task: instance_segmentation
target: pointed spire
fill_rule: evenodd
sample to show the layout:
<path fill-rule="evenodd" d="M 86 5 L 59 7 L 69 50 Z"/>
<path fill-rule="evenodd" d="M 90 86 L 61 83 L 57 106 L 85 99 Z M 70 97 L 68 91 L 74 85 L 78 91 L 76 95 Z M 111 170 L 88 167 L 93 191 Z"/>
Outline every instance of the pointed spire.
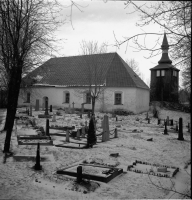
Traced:
<path fill-rule="evenodd" d="M 169 57 L 168 54 L 169 45 L 168 42 L 165 31 L 164 34 L 164 36 L 163 41 L 161 46 L 162 52 L 162 56 L 158 63 L 161 64 L 162 63 L 171 64 L 172 62 Z"/>

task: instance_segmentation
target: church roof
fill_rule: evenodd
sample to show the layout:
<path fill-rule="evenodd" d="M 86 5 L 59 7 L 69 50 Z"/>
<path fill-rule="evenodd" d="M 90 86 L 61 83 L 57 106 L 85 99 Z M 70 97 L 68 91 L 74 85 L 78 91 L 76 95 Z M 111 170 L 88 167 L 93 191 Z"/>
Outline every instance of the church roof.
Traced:
<path fill-rule="evenodd" d="M 79 56 L 61 57 L 52 58 L 47 61 L 42 65 L 27 75 L 24 79 L 25 83 L 32 84 L 47 86 L 61 86 L 65 87 L 86 86 L 90 85 L 90 82 L 93 85 L 105 85 L 108 87 L 134 87 L 139 88 L 150 89 L 131 68 L 125 62 L 117 53 L 102 53 L 104 54 L 83 55 Z"/>

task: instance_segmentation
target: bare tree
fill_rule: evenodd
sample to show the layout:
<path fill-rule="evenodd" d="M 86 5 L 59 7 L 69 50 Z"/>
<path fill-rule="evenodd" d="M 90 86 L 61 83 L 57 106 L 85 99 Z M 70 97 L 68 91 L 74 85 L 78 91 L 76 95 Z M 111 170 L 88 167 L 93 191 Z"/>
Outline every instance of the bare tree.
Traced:
<path fill-rule="evenodd" d="M 91 97 L 92 109 L 92 113 L 94 113 L 95 109 L 95 104 L 97 100 L 101 100 L 101 93 L 102 95 L 105 89 L 104 71 L 104 67 L 100 66 L 99 58 L 100 58 L 99 54 L 106 53 L 107 51 L 107 45 L 104 43 L 103 43 L 99 46 L 98 42 L 94 41 L 88 41 L 83 40 L 80 45 L 81 51 L 84 56 L 85 62 L 87 66 L 88 74 L 87 72 L 88 87 L 85 91 L 78 92 L 83 93 L 87 92 L 89 93 Z"/>
<path fill-rule="evenodd" d="M 58 21 L 56 19 L 56 15 L 58 12 L 58 4 L 54 1 L 51 2 L 46 0 L 1 0 L 0 5 L 0 61 L 7 76 L 8 84 L 8 104 L 6 120 L 6 124 L 10 124 L 6 128 L 6 136 L 4 148 L 4 153 L 9 152 L 11 135 L 16 111 L 20 87 L 21 82 L 22 78 L 22 73 L 30 70 L 31 66 L 38 62 L 46 55 L 50 55 L 54 49 L 53 44 L 55 40 L 53 34 L 53 33 L 58 25 Z"/>
<path fill-rule="evenodd" d="M 126 60 L 126 62 L 131 69 L 141 78 L 141 73 L 139 69 L 139 65 L 137 61 L 134 59 L 130 59 Z"/>

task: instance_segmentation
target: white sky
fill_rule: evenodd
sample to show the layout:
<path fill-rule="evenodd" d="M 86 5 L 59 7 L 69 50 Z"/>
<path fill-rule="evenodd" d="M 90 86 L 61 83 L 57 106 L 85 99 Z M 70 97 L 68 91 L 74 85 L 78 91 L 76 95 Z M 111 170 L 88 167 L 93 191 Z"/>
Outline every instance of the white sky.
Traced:
<path fill-rule="evenodd" d="M 126 14 L 132 10 L 130 6 L 125 9 L 125 1 L 109 1 L 105 4 L 103 0 L 73 0 L 78 4 L 82 12 L 77 8 L 73 5 L 72 16 L 72 27 L 71 22 L 65 23 L 61 26 L 57 32 L 57 37 L 63 39 L 63 43 L 59 43 L 62 47 L 59 56 L 72 56 L 80 54 L 80 44 L 82 40 L 91 41 L 98 41 L 99 45 L 104 42 L 109 43 L 108 52 L 117 52 L 125 61 L 128 59 L 134 59 L 138 62 L 139 68 L 143 76 L 144 81 L 148 84 L 150 83 L 150 71 L 149 69 L 156 66 L 161 57 L 161 54 L 155 57 L 150 59 L 146 59 L 145 57 L 149 56 L 149 52 L 144 51 L 138 52 L 133 48 L 129 46 L 126 52 L 126 44 L 122 45 L 119 49 L 114 46 L 115 42 L 114 32 L 118 40 L 123 40 L 124 37 L 129 37 L 139 33 L 148 32 L 153 32 L 162 33 L 162 40 L 159 42 L 162 42 L 164 30 L 156 25 L 152 25 L 142 28 L 136 26 L 136 22 L 140 19 L 138 13 L 130 14 Z M 66 8 L 63 8 L 61 12 L 61 17 L 70 20 L 66 16 L 70 14 L 70 7 Z M 154 46 L 156 42 L 155 41 L 157 38 L 149 36 L 146 41 L 149 46 Z M 70 5 L 70 0 L 60 0 L 61 3 L 66 6 Z M 136 1 L 134 2 L 141 5 L 146 2 L 144 1 Z M 80 7 L 81 6 L 85 6 L 87 7 Z M 146 3 L 150 3 L 149 1 Z"/>

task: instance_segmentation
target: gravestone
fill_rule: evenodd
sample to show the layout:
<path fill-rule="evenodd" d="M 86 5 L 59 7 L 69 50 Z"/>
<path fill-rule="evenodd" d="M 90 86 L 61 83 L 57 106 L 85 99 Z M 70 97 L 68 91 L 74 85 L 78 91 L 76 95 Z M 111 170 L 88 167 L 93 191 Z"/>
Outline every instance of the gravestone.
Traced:
<path fill-rule="evenodd" d="M 108 117 L 109 116 L 105 115 L 104 116 L 103 125 L 102 123 L 103 127 L 102 142 L 108 141 L 109 139 L 109 122 Z"/>
<path fill-rule="evenodd" d="M 176 131 L 178 131 L 178 122 L 176 120 Z"/>
<path fill-rule="evenodd" d="M 114 138 L 118 138 L 118 135 L 117 128 L 115 128 L 115 133 Z"/>
<path fill-rule="evenodd" d="M 30 105 L 30 111 L 29 115 L 32 116 L 32 105 Z"/>
<path fill-rule="evenodd" d="M 148 118 L 148 124 L 150 124 L 150 118 Z"/>
<path fill-rule="evenodd" d="M 85 137 L 85 127 L 82 127 L 81 131 L 82 135 L 82 137 Z"/>
<path fill-rule="evenodd" d="M 39 99 L 36 99 L 35 111 L 39 111 Z"/>
<path fill-rule="evenodd" d="M 52 112 L 52 105 L 50 105 L 50 112 Z"/>
<path fill-rule="evenodd" d="M 37 147 L 36 159 L 36 163 L 34 167 L 35 170 L 42 170 L 42 166 L 40 164 L 40 145 L 38 142 Z"/>
<path fill-rule="evenodd" d="M 70 142 L 69 134 L 69 130 L 66 130 L 66 142 Z"/>
<path fill-rule="evenodd" d="M 167 122 L 165 120 L 165 124 L 164 135 L 168 135 L 167 126 Z"/>
<path fill-rule="evenodd" d="M 170 126 L 173 126 L 173 119 L 171 119 L 170 122 Z"/>
<path fill-rule="evenodd" d="M 82 180 L 82 166 L 78 166 L 77 169 L 77 183 L 80 183 Z"/>
<path fill-rule="evenodd" d="M 146 120 L 150 119 L 149 118 L 148 115 L 148 111 L 146 115 Z"/>
<path fill-rule="evenodd" d="M 188 123 L 188 132 L 191 132 L 191 125 L 192 124 Z"/>
<path fill-rule="evenodd" d="M 48 110 L 48 98 L 46 98 L 45 101 L 45 114 L 43 115 L 49 115 Z"/>
<path fill-rule="evenodd" d="M 162 119 L 158 119 L 158 126 L 160 124 L 161 120 Z"/>
<path fill-rule="evenodd" d="M 118 121 L 118 117 L 116 115 L 116 121 Z"/>
<path fill-rule="evenodd" d="M 169 126 L 169 116 L 167 116 L 167 121 L 166 119 L 167 123 L 167 126 Z"/>
<path fill-rule="evenodd" d="M 53 115 L 52 122 L 56 122 L 56 114 L 54 112 Z"/>
<path fill-rule="evenodd" d="M 72 113 L 73 115 L 75 111 L 74 106 L 75 103 L 73 101 L 72 106 L 73 104 Z"/>
<path fill-rule="evenodd" d="M 49 131 L 49 119 L 46 119 L 46 136 L 50 136 Z"/>
<path fill-rule="evenodd" d="M 84 114 L 84 103 L 82 103 L 81 106 L 81 114 Z"/>
<path fill-rule="evenodd" d="M 80 139 L 80 130 L 78 129 L 77 131 L 77 135 L 76 136 L 79 141 Z"/>
<path fill-rule="evenodd" d="M 184 140 L 183 135 L 183 119 L 181 118 L 179 118 L 179 127 L 178 140 Z"/>

